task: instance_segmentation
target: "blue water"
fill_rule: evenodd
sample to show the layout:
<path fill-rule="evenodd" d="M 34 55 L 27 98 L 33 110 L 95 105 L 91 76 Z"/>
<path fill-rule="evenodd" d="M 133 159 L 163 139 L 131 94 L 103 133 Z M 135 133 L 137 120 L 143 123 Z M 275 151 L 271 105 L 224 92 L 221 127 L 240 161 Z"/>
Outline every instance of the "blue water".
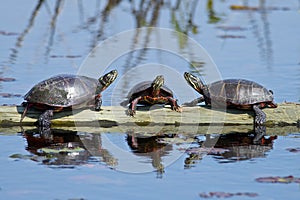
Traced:
<path fill-rule="evenodd" d="M 276 102 L 300 102 L 300 26 L 299 1 L 260 0 L 248 2 L 249 6 L 255 7 L 262 6 L 263 10 L 231 10 L 230 5 L 243 5 L 242 1 L 213 1 L 212 10 L 207 6 L 208 0 L 195 3 L 191 1 L 181 2 L 176 9 L 176 1 L 166 1 L 162 4 L 144 4 L 141 8 L 138 2 L 121 1 L 117 4 L 108 6 L 108 1 L 60 1 L 44 1 L 37 13 L 33 12 L 39 3 L 35 0 L 27 1 L 25 5 L 21 0 L 4 1 L 0 9 L 0 78 L 15 78 L 10 82 L 0 81 L 0 104 L 21 104 L 23 96 L 36 83 L 53 75 L 64 73 L 79 74 L 87 74 L 96 78 L 104 72 L 114 68 L 119 71 L 119 76 L 115 83 L 104 92 L 104 105 L 115 105 L 122 100 L 133 85 L 142 80 L 151 80 L 157 74 L 165 75 L 168 86 L 173 89 L 180 103 L 192 99 L 196 93 L 186 85 L 182 77 L 183 71 L 194 71 L 189 62 L 193 62 L 200 66 L 200 74 L 208 81 L 218 78 L 244 78 L 253 80 L 273 90 Z M 300 148 L 299 129 L 292 131 L 283 130 L 270 146 L 256 146 L 257 150 L 250 151 L 246 160 L 236 157 L 226 158 L 221 155 L 203 155 L 186 164 L 190 155 L 184 151 L 192 147 L 200 147 L 196 142 L 168 143 L 153 154 L 139 154 L 129 145 L 127 133 L 101 133 L 96 136 L 89 132 L 77 133 L 83 142 L 85 138 L 101 138 L 101 150 L 99 155 L 92 150 L 59 155 L 67 162 L 80 161 L 80 165 L 70 164 L 46 164 L 57 161 L 48 155 L 33 153 L 28 147 L 28 139 L 17 130 L 0 129 L 0 199 L 142 199 L 201 199 L 199 193 L 220 192 L 250 192 L 257 193 L 258 197 L 235 196 L 230 199 L 299 199 L 300 195 L 299 183 L 258 183 L 255 178 L 273 176 L 289 176 L 300 177 L 300 152 L 289 152 L 287 148 Z M 150 37 L 154 45 L 163 45 L 166 40 L 178 50 L 175 54 L 158 48 L 145 51 L 140 50 L 119 55 L 114 61 L 105 59 L 122 49 L 125 41 L 117 40 L 115 36 L 130 30 L 141 27 L 146 25 L 185 32 L 192 40 L 186 40 L 179 35 L 175 34 L 163 39 L 154 34 Z M 92 50 L 108 38 L 116 39 L 108 47 L 95 51 L 105 53 L 98 56 L 94 65 L 88 65 L 89 61 L 93 61 Z M 196 53 L 186 42 L 193 40 L 204 48 Z M 141 44 L 147 38 L 141 36 L 138 44 L 132 37 L 128 40 L 131 45 Z M 21 96 L 5 98 L 3 93 Z M 61 8 L 57 16 L 55 10 L 56 6 Z M 158 170 L 161 163 L 164 167 L 163 172 Z M 190 56 L 188 62 L 182 55 Z M 238 148 L 241 154 L 246 149 Z M 205 138 L 203 134 L 198 138 Z M 265 151 L 259 153 L 260 148 Z"/>
<path fill-rule="evenodd" d="M 31 160 L 13 159 L 8 157 L 13 154 L 17 153 L 29 155 L 24 149 L 24 141 L 22 137 L 14 136 L 1 136 L 1 146 L 6 146 L 1 152 L 1 198 L 5 199 L 9 198 L 18 199 L 33 199 L 40 198 L 40 194 L 46 199 L 81 199 L 96 199 L 100 198 L 117 199 L 121 198 L 126 199 L 152 199 L 156 198 L 163 199 L 167 198 L 180 199 L 184 198 L 191 199 L 199 199 L 199 193 L 204 193 L 219 191 L 235 193 L 238 192 L 253 192 L 259 195 L 253 199 L 299 199 L 299 184 L 294 183 L 288 184 L 281 184 L 259 183 L 255 181 L 256 178 L 268 176 L 285 176 L 292 175 L 296 177 L 300 176 L 298 164 L 300 160 L 299 153 L 291 153 L 285 149 L 292 147 L 299 147 L 300 138 L 292 136 L 280 136 L 276 141 L 273 148 L 266 153 L 264 157 L 242 161 L 225 163 L 221 163 L 215 158 L 208 155 L 188 169 L 184 169 L 184 160 L 188 156 L 184 154 L 171 165 L 166 167 L 163 175 L 158 177 L 156 172 L 134 174 L 111 169 L 107 166 L 91 162 L 84 165 L 69 169 L 53 168 L 37 163 Z"/>

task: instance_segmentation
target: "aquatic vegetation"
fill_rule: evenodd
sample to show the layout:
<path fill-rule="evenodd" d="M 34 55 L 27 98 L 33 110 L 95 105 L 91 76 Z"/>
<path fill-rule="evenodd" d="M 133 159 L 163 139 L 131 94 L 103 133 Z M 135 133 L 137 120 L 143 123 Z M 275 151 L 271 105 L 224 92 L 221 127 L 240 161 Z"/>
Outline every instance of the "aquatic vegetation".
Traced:
<path fill-rule="evenodd" d="M 290 183 L 300 183 L 300 178 L 292 176 L 291 174 L 290 176 L 282 177 L 277 176 L 271 177 L 262 177 L 255 179 L 257 182 L 266 183 L 287 183 L 285 184 Z"/>
<path fill-rule="evenodd" d="M 15 78 L 1 77 L 0 78 L 0 82 L 11 82 L 17 80 Z"/>
<path fill-rule="evenodd" d="M 14 36 L 19 34 L 20 33 L 13 32 L 9 32 L 1 30 L 0 31 L 0 35 L 9 36 Z"/>
<path fill-rule="evenodd" d="M 287 148 L 286 150 L 293 153 L 299 153 L 300 151 L 300 147 L 296 147 L 298 148 Z"/>
<path fill-rule="evenodd" d="M 20 97 L 23 95 L 19 94 L 7 93 L 0 93 L 0 96 L 4 98 L 9 98 L 16 97 Z"/>
<path fill-rule="evenodd" d="M 227 198 L 237 196 L 255 197 L 259 196 L 258 195 L 257 193 L 245 192 L 230 193 L 228 192 L 210 192 L 208 193 L 201 193 L 198 195 L 202 198 L 215 198 L 213 197 L 222 198 Z"/>

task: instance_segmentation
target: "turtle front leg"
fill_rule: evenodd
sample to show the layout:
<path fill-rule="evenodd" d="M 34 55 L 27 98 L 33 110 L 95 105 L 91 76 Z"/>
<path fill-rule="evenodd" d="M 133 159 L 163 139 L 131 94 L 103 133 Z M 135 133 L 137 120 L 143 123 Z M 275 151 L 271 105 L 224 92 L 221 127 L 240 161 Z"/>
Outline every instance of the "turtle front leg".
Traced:
<path fill-rule="evenodd" d="M 189 106 L 190 107 L 195 106 L 199 103 L 201 103 L 205 101 L 205 99 L 202 95 L 201 97 L 197 98 L 190 102 L 187 102 L 181 105 L 185 106 Z"/>
<path fill-rule="evenodd" d="M 100 111 L 101 110 L 102 102 L 102 98 L 101 94 L 99 94 L 95 96 L 95 111 Z"/>
<path fill-rule="evenodd" d="M 259 104 L 255 105 L 253 105 L 253 109 L 255 113 L 255 124 L 257 125 L 261 125 L 265 123 L 266 121 L 266 115 L 261 109 L 261 105 Z"/>
<path fill-rule="evenodd" d="M 38 126 L 41 127 L 45 129 L 50 128 L 51 124 L 51 120 L 53 116 L 53 110 L 47 110 L 39 116 L 38 121 Z"/>
<path fill-rule="evenodd" d="M 178 100 L 172 97 L 169 97 L 168 99 L 170 106 L 171 104 L 171 109 L 177 112 L 182 112 L 182 108 L 178 105 L 177 101 Z"/>
<path fill-rule="evenodd" d="M 130 103 L 128 111 L 128 115 L 133 116 L 136 114 L 136 107 L 138 103 L 142 98 L 143 97 L 138 97 L 136 98 Z"/>

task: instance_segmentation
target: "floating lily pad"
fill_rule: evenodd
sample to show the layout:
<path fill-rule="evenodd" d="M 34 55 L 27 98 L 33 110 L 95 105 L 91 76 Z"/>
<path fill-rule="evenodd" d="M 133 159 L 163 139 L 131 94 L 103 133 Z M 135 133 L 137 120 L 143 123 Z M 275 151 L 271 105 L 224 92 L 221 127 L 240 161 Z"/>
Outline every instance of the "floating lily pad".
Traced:
<path fill-rule="evenodd" d="M 16 153 L 18 154 L 13 154 L 9 156 L 10 158 L 15 159 L 25 159 L 26 160 L 27 159 L 31 159 L 32 157 L 32 155 L 26 155 L 20 154 Z"/>
<path fill-rule="evenodd" d="M 79 58 L 83 56 L 79 55 L 67 55 L 64 57 L 69 58 Z"/>
<path fill-rule="evenodd" d="M 217 37 L 221 38 L 222 39 L 243 39 L 247 37 L 243 35 L 218 35 Z"/>
<path fill-rule="evenodd" d="M 180 144 L 187 143 L 191 143 L 195 141 L 193 138 L 177 137 L 173 137 L 175 138 L 161 138 L 157 141 L 159 141 L 159 143 L 172 144 Z"/>
<path fill-rule="evenodd" d="M 222 154 L 230 150 L 227 149 L 221 148 L 216 148 L 212 147 L 214 148 L 202 147 L 193 147 L 188 149 L 187 148 L 186 153 L 199 153 L 214 154 Z"/>
<path fill-rule="evenodd" d="M 273 177 L 262 177 L 255 179 L 257 182 L 266 183 L 300 183 L 300 178 L 295 177 L 290 175 L 291 176 L 281 177 L 277 176 Z"/>
<path fill-rule="evenodd" d="M 49 57 L 54 58 L 79 58 L 83 56 L 79 55 L 52 55 Z"/>
<path fill-rule="evenodd" d="M 17 80 L 14 78 L 4 77 L 0 77 L 0 81 L 3 82 L 11 82 Z"/>
<path fill-rule="evenodd" d="M 226 31 L 243 31 L 248 29 L 238 26 L 217 26 L 216 28 Z"/>
<path fill-rule="evenodd" d="M 274 10 L 274 11 L 276 10 L 287 11 L 291 9 L 287 7 L 266 7 L 268 8 L 260 7 L 251 6 L 237 5 L 231 5 L 230 8 L 232 10 L 244 10 L 253 11 L 268 10 Z"/>
<path fill-rule="evenodd" d="M 286 150 L 293 153 L 299 153 L 300 151 L 300 147 L 296 147 L 298 148 L 287 148 Z"/>
<path fill-rule="evenodd" d="M 201 193 L 198 195 L 202 198 L 215 198 L 213 197 L 222 198 L 227 198 L 235 196 L 240 196 L 255 197 L 259 195 L 257 193 L 245 192 L 230 193 L 228 192 L 210 192 L 208 193 Z"/>
<path fill-rule="evenodd" d="M 20 94 L 4 93 L 0 93 L 0 96 L 6 98 L 19 97 L 23 96 Z"/>
<path fill-rule="evenodd" d="M 85 149 L 79 147 L 71 148 L 66 148 L 68 147 L 62 148 L 52 148 L 47 147 L 39 149 L 39 151 L 47 154 L 63 153 L 74 153 L 78 152 L 85 151 Z"/>
<path fill-rule="evenodd" d="M 12 36 L 17 35 L 19 34 L 15 32 L 9 32 L 1 30 L 0 31 L 0 35 L 8 36 Z"/>
<path fill-rule="evenodd" d="M 8 157 L 15 160 L 15 161 L 22 160 L 31 160 L 39 162 L 44 158 L 34 155 L 26 155 L 15 153 L 17 154 L 13 154 L 10 156 Z"/>

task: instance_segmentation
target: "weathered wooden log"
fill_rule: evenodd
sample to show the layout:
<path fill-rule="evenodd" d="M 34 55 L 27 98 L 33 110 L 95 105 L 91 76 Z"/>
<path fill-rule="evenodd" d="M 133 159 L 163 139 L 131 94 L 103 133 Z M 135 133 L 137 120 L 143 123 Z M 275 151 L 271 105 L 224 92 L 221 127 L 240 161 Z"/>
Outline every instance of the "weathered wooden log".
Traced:
<path fill-rule="evenodd" d="M 52 122 L 52 126 L 77 126 L 102 127 L 125 126 L 155 126 L 168 125 L 181 126 L 185 125 L 190 126 L 213 126 L 211 125 L 220 126 L 249 125 L 253 125 L 253 111 L 247 111 L 231 109 L 223 110 L 216 110 L 204 106 L 188 107 L 183 107 L 182 112 L 180 113 L 173 111 L 167 107 L 163 108 L 154 106 L 149 109 L 151 110 L 139 109 L 135 117 L 129 117 L 126 113 L 126 108 L 119 106 L 103 106 L 101 112 L 96 112 L 89 109 L 68 111 L 55 113 Z M 278 126 L 294 126 L 299 125 L 300 115 L 300 104 L 294 103 L 283 103 L 278 105 L 278 108 L 269 108 L 263 109 L 267 116 L 266 127 Z M 20 118 L 25 108 L 21 106 L 0 106 L 0 127 L 13 126 L 33 126 L 41 112 L 33 109 L 29 109 L 27 114 L 22 123 L 20 123 Z"/>

